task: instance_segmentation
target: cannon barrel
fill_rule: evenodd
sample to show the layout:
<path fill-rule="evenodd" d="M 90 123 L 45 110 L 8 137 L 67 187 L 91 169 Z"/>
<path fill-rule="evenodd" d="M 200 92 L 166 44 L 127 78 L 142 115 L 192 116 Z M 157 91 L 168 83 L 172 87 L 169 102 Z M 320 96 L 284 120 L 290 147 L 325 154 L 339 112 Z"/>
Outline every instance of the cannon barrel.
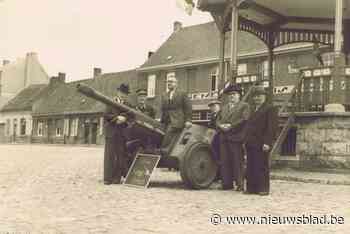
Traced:
<path fill-rule="evenodd" d="M 137 110 L 134 109 L 120 103 L 115 102 L 114 100 L 106 96 L 85 84 L 79 83 L 76 87 L 78 91 L 86 96 L 98 101 L 106 105 L 111 106 L 121 111 L 122 112 L 127 112 L 133 114 L 135 117 L 135 122 L 142 127 L 147 129 L 157 134 L 160 138 L 164 136 L 164 128 L 161 123 L 150 117 Z"/>

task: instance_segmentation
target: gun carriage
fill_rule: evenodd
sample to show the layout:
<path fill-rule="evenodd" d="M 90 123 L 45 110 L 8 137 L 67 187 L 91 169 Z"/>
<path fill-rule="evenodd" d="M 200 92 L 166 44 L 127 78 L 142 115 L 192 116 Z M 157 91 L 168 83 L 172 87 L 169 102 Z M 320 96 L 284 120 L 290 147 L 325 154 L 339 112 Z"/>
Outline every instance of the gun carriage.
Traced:
<path fill-rule="evenodd" d="M 182 180 L 188 188 L 201 189 L 209 187 L 216 177 L 218 167 L 212 158 L 211 144 L 215 131 L 204 126 L 193 124 L 191 128 L 183 130 L 176 142 L 167 153 L 163 153 L 159 162 L 158 167 L 163 168 L 172 168 L 179 169 Z M 157 155 L 161 152 L 160 147 L 165 131 L 164 127 L 161 123 L 137 110 L 116 102 L 113 99 L 106 96 L 92 88 L 84 84 L 77 84 L 77 90 L 82 94 L 123 112 L 130 112 L 135 118 L 130 128 L 130 140 L 127 144 L 128 152 L 133 156 L 142 149 L 146 149 L 147 153 L 152 152 Z"/>

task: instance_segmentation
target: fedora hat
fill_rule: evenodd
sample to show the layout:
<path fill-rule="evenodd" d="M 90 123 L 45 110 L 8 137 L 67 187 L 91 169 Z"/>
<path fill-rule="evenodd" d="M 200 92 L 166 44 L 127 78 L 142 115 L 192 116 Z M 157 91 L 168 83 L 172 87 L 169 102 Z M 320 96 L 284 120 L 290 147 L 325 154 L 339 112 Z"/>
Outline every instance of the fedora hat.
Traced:
<path fill-rule="evenodd" d="M 236 93 L 241 94 L 241 90 L 242 91 L 240 87 L 238 85 L 232 84 L 230 85 L 224 89 L 223 93 L 225 94 L 229 94 Z"/>

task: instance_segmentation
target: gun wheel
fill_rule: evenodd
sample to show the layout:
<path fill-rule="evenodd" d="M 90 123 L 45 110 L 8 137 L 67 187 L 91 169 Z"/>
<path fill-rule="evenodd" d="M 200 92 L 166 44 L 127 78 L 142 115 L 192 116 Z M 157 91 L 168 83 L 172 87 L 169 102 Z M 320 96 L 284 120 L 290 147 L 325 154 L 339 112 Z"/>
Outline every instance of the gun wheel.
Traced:
<path fill-rule="evenodd" d="M 208 188 L 215 179 L 217 173 L 218 167 L 212 158 L 211 154 L 211 150 L 209 145 L 202 143 L 195 143 L 186 151 L 180 163 L 180 174 L 183 181 L 187 187 L 194 189 L 203 189 Z"/>

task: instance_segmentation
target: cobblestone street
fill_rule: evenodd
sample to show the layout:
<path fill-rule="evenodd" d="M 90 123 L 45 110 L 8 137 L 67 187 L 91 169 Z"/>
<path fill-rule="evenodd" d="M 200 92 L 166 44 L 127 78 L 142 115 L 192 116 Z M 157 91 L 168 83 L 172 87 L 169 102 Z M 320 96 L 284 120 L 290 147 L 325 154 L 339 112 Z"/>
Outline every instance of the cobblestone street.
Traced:
<path fill-rule="evenodd" d="M 296 233 L 349 233 L 350 223 L 350 186 L 340 185 L 329 185 L 273 180 L 271 185 L 272 189 L 270 196 L 264 197 L 252 195 L 245 195 L 232 191 L 222 191 L 212 188 L 207 190 L 195 191 L 185 189 L 181 182 L 179 173 L 162 169 L 157 170 L 148 189 L 140 189 L 119 185 L 105 186 L 102 181 L 103 147 L 76 147 L 25 145 L 0 145 L 0 221 L 0 233 L 77 233 L 189 233 Z M 214 225 L 210 223 L 210 218 L 215 212 L 223 217 L 228 216 L 293 216 L 311 215 L 316 216 L 330 215 L 343 216 L 346 224 L 330 225 L 279 225 L 227 224 Z"/>

